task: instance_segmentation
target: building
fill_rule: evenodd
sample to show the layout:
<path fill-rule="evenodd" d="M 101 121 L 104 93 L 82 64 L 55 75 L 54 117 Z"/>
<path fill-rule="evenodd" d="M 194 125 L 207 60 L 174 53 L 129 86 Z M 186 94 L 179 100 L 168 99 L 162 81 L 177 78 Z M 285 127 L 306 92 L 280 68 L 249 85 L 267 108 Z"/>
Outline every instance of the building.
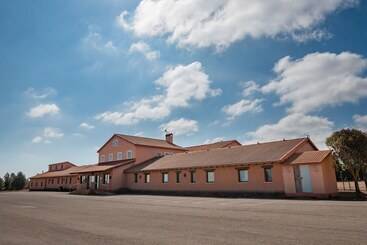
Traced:
<path fill-rule="evenodd" d="M 167 134 L 164 140 L 118 134 L 114 134 L 98 151 L 99 163 L 78 167 L 72 164 L 63 164 L 64 170 L 53 167 L 49 167 L 49 171 L 31 178 L 30 190 L 65 189 L 75 189 L 81 192 L 91 190 L 105 192 L 114 192 L 122 190 L 153 192 L 185 192 L 262 193 L 286 195 L 304 195 L 327 196 L 337 193 L 334 160 L 329 150 L 319 151 L 309 138 L 303 138 L 244 145 L 235 140 L 218 142 L 210 144 L 188 147 L 184 148 L 173 144 L 173 134 Z M 51 180 L 68 179 L 67 183 L 60 181 L 56 184 Z M 59 162 L 50 166 L 58 166 Z"/>

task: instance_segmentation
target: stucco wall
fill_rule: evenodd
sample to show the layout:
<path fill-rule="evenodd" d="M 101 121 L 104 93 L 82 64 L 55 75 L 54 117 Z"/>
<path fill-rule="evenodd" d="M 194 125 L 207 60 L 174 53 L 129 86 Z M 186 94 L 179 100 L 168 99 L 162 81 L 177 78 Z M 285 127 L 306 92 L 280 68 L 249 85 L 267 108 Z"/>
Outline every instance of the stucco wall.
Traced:
<path fill-rule="evenodd" d="M 183 152 L 183 150 L 169 149 L 165 148 L 161 148 L 142 146 L 136 146 L 136 163 L 139 163 L 147 160 L 158 155 L 158 154 L 169 153 L 178 153 Z"/>
<path fill-rule="evenodd" d="M 114 136 L 99 152 L 99 157 L 98 161 L 100 161 L 100 156 L 103 155 L 104 155 L 105 159 L 105 162 L 108 161 L 108 155 L 109 153 L 113 153 L 113 160 L 117 160 L 117 153 L 122 151 L 124 159 L 128 158 L 127 157 L 127 151 L 131 150 L 133 153 L 133 157 L 137 156 L 136 155 L 136 149 L 135 145 L 117 136 Z M 112 145 L 112 142 L 116 139 L 117 139 L 119 143 L 116 145 Z"/>
<path fill-rule="evenodd" d="M 282 169 L 283 173 L 284 185 L 284 192 L 288 194 L 291 193 L 296 193 L 296 187 L 294 175 L 294 170 L 292 165 L 284 165 Z"/>
<path fill-rule="evenodd" d="M 54 190 L 58 189 L 59 190 L 61 186 L 64 189 L 76 189 L 76 187 L 78 183 L 78 178 L 77 176 L 73 176 L 71 177 L 61 177 L 47 178 L 31 179 L 30 182 L 29 189 L 32 190 Z M 71 178 L 71 182 L 70 184 L 70 180 Z M 52 182 L 53 179 L 53 184 Z"/>
<path fill-rule="evenodd" d="M 264 171 L 261 165 L 251 165 L 249 168 L 249 182 L 238 182 L 238 170 L 234 167 L 223 167 L 215 168 L 215 183 L 206 183 L 206 169 L 196 169 L 196 183 L 190 183 L 190 169 L 181 170 L 181 183 L 176 183 L 176 171 L 168 171 L 169 175 L 169 183 L 162 183 L 162 172 L 158 171 L 150 172 L 150 183 L 144 183 L 144 174 L 139 172 L 138 183 L 134 183 L 134 174 L 130 172 L 127 176 L 128 183 L 127 187 L 134 190 L 146 190 L 195 191 L 233 191 L 256 192 L 284 192 L 282 169 L 280 164 L 275 164 L 272 169 L 273 182 L 269 183 L 264 183 Z"/>
<path fill-rule="evenodd" d="M 313 193 L 318 194 L 333 194 L 337 192 L 337 186 L 335 174 L 335 169 L 332 156 L 328 156 L 323 162 L 315 164 L 307 164 L 309 167 L 312 184 L 312 189 Z M 283 172 L 284 181 L 285 193 L 290 194 L 296 194 L 296 190 L 294 176 L 294 170 L 292 169 L 296 166 L 290 165 L 284 165 Z"/>
<path fill-rule="evenodd" d="M 132 152 L 133 150 L 133 158 L 135 158 L 136 159 L 135 164 L 142 162 L 151 158 L 155 156 L 159 153 L 163 153 L 165 152 L 172 153 L 176 153 L 184 151 L 182 150 L 171 149 L 145 146 L 135 145 L 117 136 L 115 136 L 100 150 L 99 155 L 99 160 L 101 155 L 105 155 L 105 161 L 108 161 L 108 154 L 112 152 L 114 157 L 113 160 L 117 160 L 117 153 L 122 151 L 124 155 L 124 159 L 126 159 L 127 155 L 127 151 L 131 150 Z M 118 145 L 112 145 L 112 142 L 116 139 L 119 141 Z"/>
<path fill-rule="evenodd" d="M 323 168 L 324 177 L 324 181 L 325 191 L 328 193 L 336 193 L 337 191 L 337 184 L 335 170 L 335 161 L 331 155 L 329 155 L 329 157 L 324 161 L 322 166 Z"/>

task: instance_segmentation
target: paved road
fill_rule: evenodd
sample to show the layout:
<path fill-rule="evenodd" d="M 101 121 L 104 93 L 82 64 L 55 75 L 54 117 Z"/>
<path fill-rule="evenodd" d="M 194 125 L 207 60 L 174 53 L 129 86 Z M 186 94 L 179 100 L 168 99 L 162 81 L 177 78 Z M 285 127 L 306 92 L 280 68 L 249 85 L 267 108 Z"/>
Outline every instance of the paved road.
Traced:
<path fill-rule="evenodd" d="M 103 197 L 89 196 L 76 196 L 65 193 L 41 192 L 14 192 L 10 193 L 0 193 L 0 244 L 135 244 L 267 244 L 366 244 L 367 238 L 367 202 L 322 201 L 249 199 L 232 199 L 210 198 L 120 195 Z"/>

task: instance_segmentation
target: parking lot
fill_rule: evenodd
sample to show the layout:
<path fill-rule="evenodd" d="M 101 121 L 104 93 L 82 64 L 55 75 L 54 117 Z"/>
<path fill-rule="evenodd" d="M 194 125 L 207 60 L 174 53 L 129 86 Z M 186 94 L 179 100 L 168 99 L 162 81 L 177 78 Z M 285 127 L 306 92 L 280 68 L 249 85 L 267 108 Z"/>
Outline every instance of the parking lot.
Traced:
<path fill-rule="evenodd" d="M 361 202 L 298 200 L 212 198 L 135 195 L 97 196 L 78 196 L 65 193 L 49 192 L 2 192 L 0 196 L 0 244 L 333 244 L 365 244 L 367 239 L 367 202 Z"/>

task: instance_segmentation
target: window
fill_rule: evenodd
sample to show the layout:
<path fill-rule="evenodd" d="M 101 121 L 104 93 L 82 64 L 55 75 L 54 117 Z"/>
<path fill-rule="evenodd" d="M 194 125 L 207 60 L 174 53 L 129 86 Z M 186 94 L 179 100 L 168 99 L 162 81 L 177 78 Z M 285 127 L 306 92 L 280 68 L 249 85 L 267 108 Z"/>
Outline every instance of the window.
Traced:
<path fill-rule="evenodd" d="M 114 139 L 112 142 L 112 146 L 118 146 L 119 144 L 119 140 L 118 139 Z"/>
<path fill-rule="evenodd" d="M 95 181 L 95 176 L 89 176 L 89 184 L 92 185 L 92 183 L 96 182 Z"/>
<path fill-rule="evenodd" d="M 110 175 L 108 174 L 104 174 L 103 179 L 103 184 L 109 184 L 110 182 Z"/>
<path fill-rule="evenodd" d="M 213 170 L 209 170 L 206 172 L 207 176 L 207 183 L 214 183 L 215 177 L 214 171 Z"/>
<path fill-rule="evenodd" d="M 71 176 L 69 179 L 69 184 L 71 184 L 72 180 Z"/>
<path fill-rule="evenodd" d="M 190 182 L 192 183 L 196 183 L 196 172 L 194 171 L 190 171 Z"/>
<path fill-rule="evenodd" d="M 150 173 L 145 173 L 145 178 L 144 179 L 145 183 L 149 183 L 150 181 Z"/>
<path fill-rule="evenodd" d="M 108 156 L 108 161 L 113 161 L 113 153 L 109 153 Z"/>
<path fill-rule="evenodd" d="M 238 169 L 238 176 L 239 182 L 248 182 L 248 169 Z"/>
<path fill-rule="evenodd" d="M 105 156 L 104 155 L 100 155 L 100 162 L 105 162 Z"/>
<path fill-rule="evenodd" d="M 138 181 L 138 174 L 136 172 L 134 175 L 134 182 L 137 183 Z"/>
<path fill-rule="evenodd" d="M 121 152 L 117 152 L 117 160 L 122 160 L 123 158 L 123 153 Z"/>
<path fill-rule="evenodd" d="M 132 159 L 133 157 L 133 152 L 130 150 L 128 150 L 127 153 L 127 159 Z"/>
<path fill-rule="evenodd" d="M 167 171 L 166 173 L 162 173 L 162 183 L 168 183 L 169 178 L 167 177 L 169 177 Z"/>
<path fill-rule="evenodd" d="M 86 176 L 81 176 L 81 181 L 82 185 L 84 183 L 86 183 Z"/>
<path fill-rule="evenodd" d="M 264 172 L 265 182 L 272 182 L 272 168 L 270 167 L 266 167 L 265 169 L 264 167 Z"/>
<path fill-rule="evenodd" d="M 180 173 L 178 170 L 176 173 L 176 183 L 180 183 Z"/>

